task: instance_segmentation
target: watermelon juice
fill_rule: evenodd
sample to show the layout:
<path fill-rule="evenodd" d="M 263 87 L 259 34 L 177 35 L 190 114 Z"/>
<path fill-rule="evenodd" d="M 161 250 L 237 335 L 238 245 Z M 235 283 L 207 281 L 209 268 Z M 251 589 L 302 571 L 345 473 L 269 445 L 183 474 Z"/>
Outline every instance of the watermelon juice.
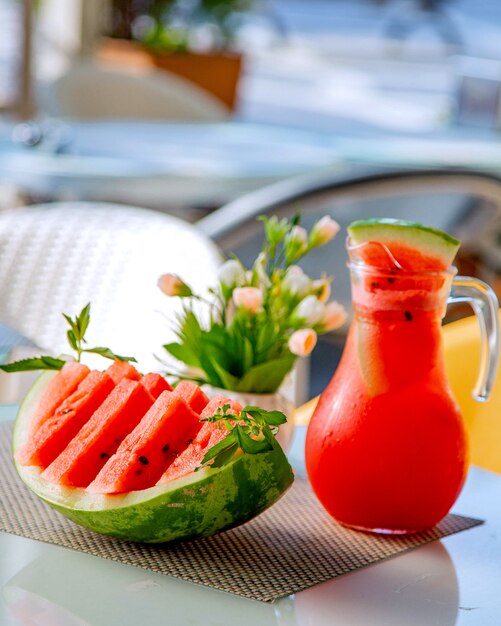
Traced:
<path fill-rule="evenodd" d="M 309 478 L 316 495 L 331 515 L 343 524 L 363 530 L 393 533 L 407 533 L 431 527 L 444 517 L 459 494 L 467 472 L 467 441 L 462 419 L 446 379 L 442 355 L 441 320 L 444 314 L 453 274 L 448 271 L 415 273 L 405 270 L 399 265 L 382 270 L 360 262 L 350 264 L 354 317 L 341 362 L 331 382 L 322 395 L 308 430 L 306 444 L 306 462 Z"/>

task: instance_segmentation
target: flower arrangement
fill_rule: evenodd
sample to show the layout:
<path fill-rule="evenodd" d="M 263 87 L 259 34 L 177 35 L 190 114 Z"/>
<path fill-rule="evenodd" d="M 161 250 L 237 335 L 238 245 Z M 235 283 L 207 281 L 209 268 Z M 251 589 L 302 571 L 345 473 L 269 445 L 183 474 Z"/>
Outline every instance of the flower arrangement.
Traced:
<path fill-rule="evenodd" d="M 331 241 L 339 230 L 339 225 L 327 215 L 314 224 L 309 233 L 300 225 L 299 215 L 290 220 L 260 217 L 264 227 L 265 242 L 251 269 L 247 270 L 238 258 L 230 258 L 220 267 L 217 287 L 209 289 L 210 299 L 198 295 L 176 274 L 163 274 L 157 284 L 166 296 L 183 298 L 184 306 L 177 320 L 176 335 L 177 341 L 163 346 L 168 353 L 187 366 L 187 371 L 167 373 L 238 392 L 275 393 L 292 368 L 297 358 L 309 355 L 316 344 L 318 335 L 340 327 L 346 319 L 346 313 L 342 305 L 335 301 L 329 301 L 332 279 L 324 275 L 314 280 L 307 276 L 296 263 L 310 251 Z M 194 306 L 195 301 L 208 308 L 208 323 L 204 324 L 195 313 Z"/>

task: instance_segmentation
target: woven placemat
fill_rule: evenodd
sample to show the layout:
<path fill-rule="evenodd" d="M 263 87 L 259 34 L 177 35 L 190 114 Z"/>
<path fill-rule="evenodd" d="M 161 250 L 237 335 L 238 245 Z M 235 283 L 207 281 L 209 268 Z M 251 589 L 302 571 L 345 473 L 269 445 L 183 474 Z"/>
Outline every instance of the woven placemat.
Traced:
<path fill-rule="evenodd" d="M 323 511 L 305 480 L 297 479 L 292 487 L 278 503 L 249 523 L 206 539 L 151 546 L 123 541 L 95 534 L 72 523 L 39 500 L 20 481 L 10 457 L 11 426 L 3 423 L 0 427 L 0 529 L 16 535 L 49 543 L 171 576 L 256 600 L 269 602 L 393 556 L 408 550 L 482 523 L 478 520 L 450 514 L 434 529 L 408 536 L 386 537 L 351 531 L 338 525 Z"/>

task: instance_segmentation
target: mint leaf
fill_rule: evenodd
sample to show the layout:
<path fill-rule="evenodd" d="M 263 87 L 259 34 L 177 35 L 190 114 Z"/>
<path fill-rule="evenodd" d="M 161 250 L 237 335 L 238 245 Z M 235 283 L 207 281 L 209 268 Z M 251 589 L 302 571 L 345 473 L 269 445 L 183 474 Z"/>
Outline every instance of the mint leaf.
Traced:
<path fill-rule="evenodd" d="M 266 439 L 255 439 L 250 436 L 241 425 L 236 425 L 234 429 L 236 439 L 237 439 L 239 446 L 244 452 L 251 454 L 257 454 L 261 452 L 269 451 L 273 448 Z"/>
<path fill-rule="evenodd" d="M 108 348 L 104 347 L 94 347 L 96 348 L 83 349 L 82 352 L 89 353 L 95 353 L 109 359 L 114 360 L 132 362 L 138 362 L 134 357 L 117 355 L 112 351 Z"/>
<path fill-rule="evenodd" d="M 68 341 L 70 345 L 74 350 L 78 351 L 79 347 L 78 346 L 77 339 L 74 330 L 71 329 L 67 331 L 67 335 Z"/>
<path fill-rule="evenodd" d="M 236 453 L 239 447 L 237 443 L 234 443 L 226 449 L 220 452 L 211 464 L 210 467 L 213 468 L 217 468 L 222 467 L 231 461 Z"/>
<path fill-rule="evenodd" d="M 90 308 L 91 306 L 89 302 L 82 310 L 76 319 L 76 323 L 80 331 L 80 338 L 83 342 L 84 340 L 85 331 L 86 332 L 90 322 Z"/>
<path fill-rule="evenodd" d="M 78 325 L 71 317 L 66 314 L 62 314 L 70 326 L 70 328 L 75 338 L 76 339 L 80 339 L 79 334 L 80 336 L 80 331 Z"/>
<path fill-rule="evenodd" d="M 227 436 L 221 441 L 216 444 L 209 449 L 204 456 L 201 463 L 203 465 L 216 458 L 222 453 L 226 451 L 229 447 L 233 447 L 237 443 L 234 436 L 233 432 L 229 432 Z"/>
<path fill-rule="evenodd" d="M 241 449 L 244 454 L 257 454 L 275 449 L 279 445 L 274 436 L 278 426 L 286 421 L 285 415 L 278 411 L 269 411 L 253 406 L 245 406 L 238 415 L 230 413 L 230 403 L 218 408 L 214 415 L 205 417 L 202 421 L 223 424 L 229 431 L 228 435 L 221 441 L 208 450 L 202 460 L 201 467 L 209 463 L 211 467 L 221 467 L 232 460 L 237 450 Z"/>
<path fill-rule="evenodd" d="M 287 421 L 286 416 L 281 412 L 277 410 L 273 411 L 267 411 L 255 406 L 245 406 L 242 410 L 243 413 L 250 415 L 257 420 L 261 420 L 265 423 L 269 425 L 279 426 Z"/>
<path fill-rule="evenodd" d="M 42 370 L 60 370 L 67 361 L 48 356 L 39 356 L 41 357 L 36 357 L 24 359 L 7 364 L 0 365 L 0 370 L 9 373 Z"/>

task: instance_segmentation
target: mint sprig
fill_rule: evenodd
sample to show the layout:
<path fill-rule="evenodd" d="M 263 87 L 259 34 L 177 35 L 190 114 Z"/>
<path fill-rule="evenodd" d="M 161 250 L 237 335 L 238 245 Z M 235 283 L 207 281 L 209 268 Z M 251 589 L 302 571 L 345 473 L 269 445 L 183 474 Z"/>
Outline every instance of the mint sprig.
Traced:
<path fill-rule="evenodd" d="M 9 373 L 38 370 L 59 370 L 64 366 L 65 361 L 57 358 L 46 356 L 39 356 L 41 357 L 28 358 L 7 364 L 0 365 L 0 369 L 5 372 Z"/>
<path fill-rule="evenodd" d="M 230 404 L 225 404 L 212 416 L 202 419 L 202 421 L 213 422 L 219 422 L 219 427 L 228 430 L 227 436 L 209 449 L 202 459 L 200 469 L 205 466 L 213 468 L 218 468 L 227 464 L 232 460 L 239 449 L 248 454 L 257 454 L 272 450 L 276 444 L 275 437 L 279 426 L 287 421 L 285 415 L 279 411 L 267 411 L 255 406 L 245 406 L 238 414 L 230 412 Z"/>
<path fill-rule="evenodd" d="M 97 347 L 89 348 L 85 347 L 86 342 L 85 335 L 90 322 L 90 304 L 89 302 L 75 318 L 63 313 L 63 316 L 70 327 L 67 332 L 67 337 L 70 347 L 77 352 L 77 361 L 80 362 L 83 353 L 95 353 L 112 360 L 137 362 L 134 357 L 124 356 L 115 354 L 112 350 L 106 347 Z M 67 361 L 49 356 L 38 356 L 17 361 L 7 364 L 0 365 L 0 370 L 10 373 L 18 372 L 42 370 L 60 370 Z"/>

